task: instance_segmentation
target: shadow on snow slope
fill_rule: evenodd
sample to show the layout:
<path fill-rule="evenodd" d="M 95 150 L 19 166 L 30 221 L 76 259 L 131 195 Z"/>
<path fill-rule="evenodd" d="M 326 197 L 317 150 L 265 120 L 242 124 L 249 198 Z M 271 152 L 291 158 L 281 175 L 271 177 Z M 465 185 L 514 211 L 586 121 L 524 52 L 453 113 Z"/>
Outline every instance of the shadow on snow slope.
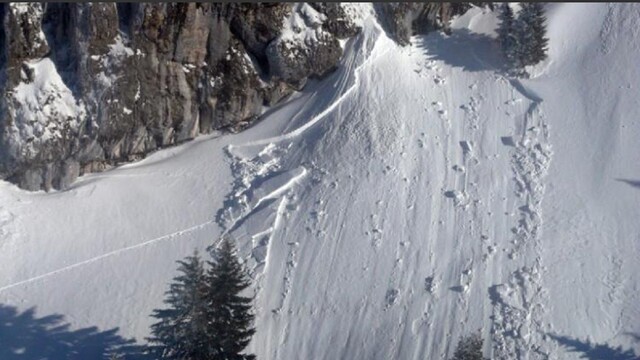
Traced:
<path fill-rule="evenodd" d="M 618 178 L 616 180 L 627 184 L 631 186 L 636 188 L 640 188 L 640 180 L 634 180 Z"/>
<path fill-rule="evenodd" d="M 144 347 L 135 344 L 135 340 L 123 338 L 117 334 L 118 328 L 102 331 L 95 327 L 91 327 L 74 330 L 70 329 L 70 325 L 64 322 L 64 316 L 57 314 L 36 318 L 34 307 L 19 313 L 16 308 L 0 304 L 0 359 L 6 360 L 73 359 L 81 360 L 90 359 L 108 359 L 112 353 L 122 356 L 126 359 L 145 359 L 143 353 Z"/>
<path fill-rule="evenodd" d="M 424 50 L 426 56 L 434 60 L 440 60 L 455 68 L 457 67 L 469 72 L 484 71 L 501 70 L 504 66 L 499 47 L 496 41 L 491 37 L 487 35 L 475 33 L 465 28 L 453 29 L 451 35 L 446 35 L 440 32 L 434 32 L 427 35 L 419 37 L 416 42 L 416 46 Z"/>
<path fill-rule="evenodd" d="M 623 350 L 621 346 L 614 348 L 607 344 L 593 344 L 589 341 L 582 341 L 568 337 L 549 334 L 550 337 L 572 352 L 578 352 L 582 353 L 581 358 L 592 360 L 639 360 L 640 358 L 632 349 Z M 639 335 L 631 334 L 635 338 Z"/>

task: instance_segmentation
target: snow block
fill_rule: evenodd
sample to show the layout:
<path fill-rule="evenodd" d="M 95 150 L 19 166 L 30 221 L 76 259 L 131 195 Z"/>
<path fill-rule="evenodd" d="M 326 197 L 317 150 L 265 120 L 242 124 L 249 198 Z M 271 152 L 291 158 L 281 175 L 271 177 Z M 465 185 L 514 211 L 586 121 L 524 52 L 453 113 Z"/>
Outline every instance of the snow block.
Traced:
<path fill-rule="evenodd" d="M 467 154 L 472 152 L 473 150 L 473 143 L 470 141 L 460 141 L 459 143 L 462 148 L 464 153 Z"/>
<path fill-rule="evenodd" d="M 516 145 L 516 144 L 512 136 L 504 136 L 506 137 L 501 137 L 501 142 L 506 146 L 510 146 L 515 147 Z"/>

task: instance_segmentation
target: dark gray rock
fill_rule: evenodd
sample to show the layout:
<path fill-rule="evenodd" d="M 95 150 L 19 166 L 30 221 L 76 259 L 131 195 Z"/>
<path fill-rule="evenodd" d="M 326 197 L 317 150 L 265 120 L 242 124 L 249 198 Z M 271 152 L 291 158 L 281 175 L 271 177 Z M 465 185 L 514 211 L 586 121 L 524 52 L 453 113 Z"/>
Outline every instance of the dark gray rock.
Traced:
<path fill-rule="evenodd" d="M 288 32 L 270 43 L 265 51 L 270 65 L 270 72 L 273 77 L 280 79 L 300 90 L 305 84 L 308 77 L 321 77 L 336 67 L 342 55 L 342 49 L 336 36 L 324 30 L 323 26 L 326 16 L 306 4 L 297 4 L 292 11 L 297 20 L 293 23 L 305 23 L 303 28 L 292 27 Z"/>
<path fill-rule="evenodd" d="M 342 49 L 337 39 L 324 33 L 318 35 L 318 41 L 311 46 L 305 46 L 301 43 L 286 41 L 274 42 L 267 48 L 267 53 L 271 67 L 271 74 L 290 84 L 296 89 L 300 89 L 305 86 L 306 80 L 310 77 L 321 77 L 335 68 L 342 54 Z"/>
<path fill-rule="evenodd" d="M 323 28 L 328 32 L 332 34 L 339 39 L 346 39 L 356 35 L 360 32 L 361 28 L 349 17 L 340 3 L 326 2 L 318 2 L 316 3 L 309 3 L 313 8 L 326 16 L 326 20 L 323 24 Z"/>
<path fill-rule="evenodd" d="M 4 115 L 0 127 L 0 176 L 28 189 L 66 188 L 77 176 L 87 172 L 104 170 L 123 162 L 139 159 L 154 150 L 186 141 L 200 134 L 219 129 L 238 130 L 257 118 L 264 104 L 272 105 L 291 92 L 293 88 L 276 78 L 269 80 L 266 47 L 279 35 L 284 20 L 290 13 L 290 4 L 229 4 L 163 3 L 159 4 L 69 3 L 1 4 L 2 70 L 7 73 L 1 85 L 5 94 L 0 100 L 0 112 Z M 52 82 L 51 89 L 39 90 L 38 98 L 27 104 L 18 87 L 36 81 Z M 41 60 L 54 65 L 54 79 L 47 79 L 36 70 Z"/>
<path fill-rule="evenodd" d="M 466 3 L 409 2 L 392 2 L 390 3 L 376 3 L 374 7 L 381 24 L 390 37 L 403 46 L 410 44 L 410 39 L 412 35 L 419 34 L 424 34 L 430 31 L 437 30 L 442 30 L 446 33 L 450 32 L 449 25 L 450 19 L 456 15 L 460 15 L 467 11 L 472 5 L 492 7 L 491 3 L 484 2 Z"/>
<path fill-rule="evenodd" d="M 323 77 L 338 65 L 343 52 L 339 40 L 355 36 L 361 30 L 338 3 L 289 4 L 285 3 L 237 4 L 233 3 L 15 3 L 0 5 L 0 86 L 4 92 L 0 99 L 0 177 L 29 190 L 67 188 L 78 176 L 88 172 L 103 171 L 123 162 L 137 160 L 158 149 L 187 141 L 201 134 L 217 130 L 239 131 L 257 119 L 265 106 L 275 105 L 294 91 L 302 89 L 309 77 Z M 389 30 L 401 44 L 424 22 L 436 23 L 455 11 L 438 4 L 379 5 L 377 15 L 387 20 Z M 27 88 L 36 84 L 41 88 Z"/>
<path fill-rule="evenodd" d="M 282 21 L 290 15 L 292 9 L 290 3 L 257 3 L 253 4 L 230 4 L 218 5 L 220 9 L 221 13 L 226 13 L 230 21 L 230 29 L 238 40 L 240 40 L 251 55 L 255 57 L 260 66 L 262 71 L 268 71 L 268 65 L 265 51 L 270 42 L 280 35 L 283 25 Z"/>

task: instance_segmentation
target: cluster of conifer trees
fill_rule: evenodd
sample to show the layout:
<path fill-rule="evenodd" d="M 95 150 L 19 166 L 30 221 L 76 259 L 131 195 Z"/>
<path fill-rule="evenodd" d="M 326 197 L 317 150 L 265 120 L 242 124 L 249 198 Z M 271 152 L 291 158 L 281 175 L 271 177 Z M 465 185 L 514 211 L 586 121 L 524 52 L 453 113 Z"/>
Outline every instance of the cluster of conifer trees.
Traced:
<path fill-rule="evenodd" d="M 196 360 L 255 360 L 255 355 L 243 353 L 256 329 L 253 326 L 254 314 L 252 308 L 253 299 L 242 295 L 251 286 L 246 268 L 239 261 L 233 239 L 224 236 L 218 248 L 208 248 L 212 260 L 204 261 L 197 252 L 178 263 L 179 275 L 175 277 L 168 290 L 164 301 L 167 307 L 163 309 L 155 309 L 152 315 L 158 321 L 151 326 L 151 337 L 147 339 L 152 344 L 148 349 L 157 359 Z M 479 333 L 461 338 L 457 346 L 452 360 L 486 360 L 482 354 L 483 341 Z"/>
<path fill-rule="evenodd" d="M 218 249 L 209 248 L 213 260 L 203 261 L 197 253 L 179 262 L 179 274 L 174 280 L 166 294 L 165 303 L 168 308 L 155 310 L 151 316 L 159 320 L 151 328 L 152 336 L 148 339 L 152 345 L 150 349 L 157 358 L 166 359 L 195 360 L 248 360 L 255 359 L 254 355 L 242 353 L 250 341 L 255 331 L 253 327 L 254 314 L 252 308 L 252 298 L 242 295 L 250 285 L 248 273 L 237 257 L 233 239 L 224 237 Z"/>
<path fill-rule="evenodd" d="M 503 3 L 500 8 L 499 18 L 500 22 L 498 30 L 498 34 L 502 52 L 506 62 L 508 70 L 518 74 L 522 73 L 525 66 L 536 64 L 546 59 L 548 40 L 546 37 L 546 21 L 543 4 L 539 3 L 521 3 L 521 8 L 516 18 L 511 7 L 508 3 Z"/>

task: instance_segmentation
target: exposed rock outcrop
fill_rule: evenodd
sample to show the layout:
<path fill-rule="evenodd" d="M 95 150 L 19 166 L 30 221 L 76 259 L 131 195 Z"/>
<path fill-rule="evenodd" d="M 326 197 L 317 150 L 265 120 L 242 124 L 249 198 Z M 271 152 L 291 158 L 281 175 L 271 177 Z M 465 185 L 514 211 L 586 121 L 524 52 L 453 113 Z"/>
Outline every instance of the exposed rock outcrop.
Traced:
<path fill-rule="evenodd" d="M 4 89 L 0 102 L 0 178 L 9 180 L 26 189 L 64 189 L 83 173 L 103 170 L 123 162 L 136 160 L 157 149 L 177 144 L 215 130 L 241 130 L 259 117 L 265 106 L 274 105 L 296 90 L 302 89 L 309 78 L 324 76 L 338 66 L 343 51 L 340 41 L 355 36 L 360 30 L 348 5 L 336 3 L 262 3 L 258 4 L 212 3 L 0 3 L 0 87 Z M 435 28 L 458 10 L 443 4 L 414 3 L 376 6 L 379 16 L 385 19 L 388 31 L 401 43 L 406 43 L 410 35 L 425 23 Z"/>
<path fill-rule="evenodd" d="M 342 49 L 335 35 L 325 30 L 322 25 L 327 20 L 327 16 L 319 12 L 307 4 L 295 4 L 292 14 L 285 23 L 282 34 L 268 45 L 266 51 L 272 75 L 283 80 L 297 89 L 301 89 L 304 85 L 307 78 L 311 76 L 321 77 L 331 70 L 336 66 L 342 54 Z"/>
<path fill-rule="evenodd" d="M 437 29 L 441 29 L 447 33 L 450 20 L 453 16 L 460 15 L 467 11 L 472 5 L 492 7 L 492 3 L 485 2 L 463 3 L 412 2 L 393 2 L 389 3 L 379 3 L 375 4 L 375 9 L 378 17 L 381 23 L 387 32 L 395 41 L 404 46 L 410 44 L 410 37 L 415 34 L 423 34 Z"/>
<path fill-rule="evenodd" d="M 337 65 L 342 52 L 332 31 L 323 30 L 318 38 L 307 38 L 310 54 L 318 57 L 294 63 L 284 61 L 286 48 L 269 45 L 282 42 L 282 30 L 292 16 L 299 17 L 290 4 L 202 4 L 190 3 L 132 4 L 96 3 L 66 4 L 15 3 L 1 5 L 0 13 L 3 23 L 0 39 L 2 43 L 2 85 L 5 94 L 0 101 L 2 116 L 0 139 L 0 177 L 8 179 L 27 189 L 66 188 L 79 174 L 103 170 L 119 163 L 137 159 L 154 150 L 179 143 L 218 129 L 241 129 L 259 116 L 264 105 L 273 105 L 302 85 L 308 76 L 321 75 Z M 322 27 L 321 21 L 312 26 Z"/>

